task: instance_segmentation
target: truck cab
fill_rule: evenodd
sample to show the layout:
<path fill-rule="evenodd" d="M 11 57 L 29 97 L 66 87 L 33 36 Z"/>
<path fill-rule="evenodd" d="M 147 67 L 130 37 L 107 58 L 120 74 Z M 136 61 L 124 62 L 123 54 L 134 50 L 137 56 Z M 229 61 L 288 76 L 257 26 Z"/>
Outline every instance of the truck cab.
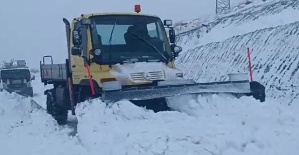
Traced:
<path fill-rule="evenodd" d="M 71 30 L 70 47 L 70 62 L 73 79 L 73 84 L 89 85 L 88 76 L 86 70 L 86 64 L 88 65 L 92 74 L 95 87 L 102 88 L 102 81 L 120 81 L 122 86 L 126 87 L 147 85 L 157 80 L 164 80 L 171 77 L 173 78 L 182 77 L 182 72 L 174 67 L 174 59 L 182 49 L 174 44 L 175 40 L 174 30 L 170 27 L 173 21 L 165 19 L 164 24 L 159 17 L 137 13 L 107 13 L 103 14 L 81 15 L 83 16 L 73 21 Z M 166 31 L 168 27 L 170 36 L 168 39 Z"/>
<path fill-rule="evenodd" d="M 140 6 L 135 5 L 135 13 L 123 13 L 119 12 L 109 13 L 103 13 L 83 14 L 79 17 L 75 18 L 70 22 L 64 18 L 63 21 L 65 25 L 68 51 L 68 57 L 64 63 L 58 64 L 53 64 L 53 59 L 51 55 L 44 56 L 40 64 L 41 80 L 45 85 L 51 84 L 55 87 L 47 90 L 43 93 L 47 96 L 47 110 L 59 123 L 65 124 L 67 116 L 67 110 L 71 110 L 75 115 L 75 106 L 79 103 L 91 98 L 99 97 L 103 100 L 110 100 L 102 93 L 107 91 L 131 89 L 146 89 L 152 86 L 157 86 L 159 81 L 163 81 L 169 79 L 183 78 L 183 72 L 175 68 L 174 60 L 183 49 L 175 44 L 175 32 L 172 26 L 172 20 L 166 20 L 162 21 L 159 17 L 140 13 Z M 50 60 L 50 63 L 46 63 L 46 59 Z M 164 107 L 164 99 L 162 99 Z"/>

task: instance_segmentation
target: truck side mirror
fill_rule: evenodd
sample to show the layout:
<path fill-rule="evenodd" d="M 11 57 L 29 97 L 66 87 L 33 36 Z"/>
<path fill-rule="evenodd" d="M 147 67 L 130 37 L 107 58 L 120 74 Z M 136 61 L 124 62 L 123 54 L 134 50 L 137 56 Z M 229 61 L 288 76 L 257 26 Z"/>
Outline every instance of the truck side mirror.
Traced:
<path fill-rule="evenodd" d="M 173 50 L 174 52 L 178 54 L 179 53 L 182 51 L 182 47 L 178 46 L 175 46 Z"/>
<path fill-rule="evenodd" d="M 182 51 L 182 47 L 180 46 L 178 46 L 174 44 L 172 44 L 171 47 L 174 57 L 177 57 L 180 52 Z"/>
<path fill-rule="evenodd" d="M 89 19 L 82 19 L 81 21 L 81 25 L 87 25 L 85 26 L 90 25 L 91 25 L 91 20 Z"/>
<path fill-rule="evenodd" d="M 76 47 L 77 46 L 81 45 L 82 41 L 81 35 L 79 30 L 74 30 L 73 33 L 73 43 Z"/>
<path fill-rule="evenodd" d="M 176 38 L 175 34 L 175 30 L 171 29 L 169 31 L 169 35 L 170 43 L 175 43 L 175 36 Z"/>
<path fill-rule="evenodd" d="M 30 80 L 35 80 L 35 75 L 33 75 Z"/>
<path fill-rule="evenodd" d="M 163 24 L 165 25 L 163 26 L 169 27 L 173 25 L 173 24 L 172 20 L 168 19 L 167 19 L 165 20 L 164 20 Z"/>
<path fill-rule="evenodd" d="M 79 47 L 74 47 L 76 46 L 72 47 L 71 52 L 72 55 L 77 55 L 77 56 L 81 55 L 81 48 Z"/>

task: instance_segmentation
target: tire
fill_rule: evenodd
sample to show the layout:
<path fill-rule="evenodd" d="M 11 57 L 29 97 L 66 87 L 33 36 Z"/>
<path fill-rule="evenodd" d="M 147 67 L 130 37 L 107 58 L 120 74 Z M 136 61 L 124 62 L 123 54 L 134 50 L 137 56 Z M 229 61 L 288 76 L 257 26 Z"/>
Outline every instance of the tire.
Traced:
<path fill-rule="evenodd" d="M 266 95 L 264 94 L 266 93 L 262 93 L 261 95 L 260 93 L 260 99 L 259 97 L 260 102 L 265 102 Z"/>
<path fill-rule="evenodd" d="M 28 95 L 29 97 L 33 97 L 33 88 L 31 87 L 29 87 L 29 89 L 28 93 L 29 91 Z"/>
<path fill-rule="evenodd" d="M 53 101 L 52 97 L 51 92 L 48 92 L 47 94 L 46 105 L 46 109 L 48 114 L 52 115 L 52 99 Z"/>
<path fill-rule="evenodd" d="M 51 113 L 52 117 L 56 120 L 59 125 L 65 125 L 67 123 L 68 115 L 68 109 L 65 107 L 57 104 L 56 99 L 56 89 L 53 89 L 51 92 L 51 97 L 52 95 L 51 100 L 52 98 L 51 103 Z"/>
<path fill-rule="evenodd" d="M 260 101 L 261 102 L 265 102 L 266 95 L 264 94 L 266 93 L 262 93 L 258 94 L 253 94 L 253 96 L 255 99 Z"/>
<path fill-rule="evenodd" d="M 30 92 L 29 97 L 33 97 L 33 93 L 31 93 Z"/>

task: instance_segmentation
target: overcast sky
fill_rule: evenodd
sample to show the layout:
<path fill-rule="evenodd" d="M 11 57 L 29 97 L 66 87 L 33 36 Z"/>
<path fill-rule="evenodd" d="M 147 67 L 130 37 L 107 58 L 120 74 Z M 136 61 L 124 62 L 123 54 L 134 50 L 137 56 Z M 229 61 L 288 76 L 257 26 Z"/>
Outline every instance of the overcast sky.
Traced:
<path fill-rule="evenodd" d="M 38 67 L 39 60 L 41 60 L 43 55 L 52 55 L 56 61 L 62 62 L 67 56 L 64 26 L 62 20 L 63 16 L 70 20 L 75 17 L 83 13 L 102 12 L 134 12 L 134 4 L 141 4 L 143 14 L 144 13 L 157 15 L 164 19 L 172 19 L 176 21 L 198 18 L 215 12 L 215 0 L 83 0 L 53 0 L 49 1 L 43 0 L 30 0 L 26 1 L 16 0 L 1 0 L 0 9 L 1 20 L 0 29 L 0 60 L 8 60 L 12 58 L 19 59 L 26 59 L 30 66 Z"/>

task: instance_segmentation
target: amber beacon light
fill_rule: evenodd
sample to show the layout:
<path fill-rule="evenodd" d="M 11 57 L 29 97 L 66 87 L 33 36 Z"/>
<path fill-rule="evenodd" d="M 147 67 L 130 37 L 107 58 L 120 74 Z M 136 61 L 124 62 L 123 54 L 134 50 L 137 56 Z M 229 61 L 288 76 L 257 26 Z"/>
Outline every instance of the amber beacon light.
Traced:
<path fill-rule="evenodd" d="M 139 5 L 135 5 L 135 12 L 137 13 L 141 12 L 141 6 Z"/>

